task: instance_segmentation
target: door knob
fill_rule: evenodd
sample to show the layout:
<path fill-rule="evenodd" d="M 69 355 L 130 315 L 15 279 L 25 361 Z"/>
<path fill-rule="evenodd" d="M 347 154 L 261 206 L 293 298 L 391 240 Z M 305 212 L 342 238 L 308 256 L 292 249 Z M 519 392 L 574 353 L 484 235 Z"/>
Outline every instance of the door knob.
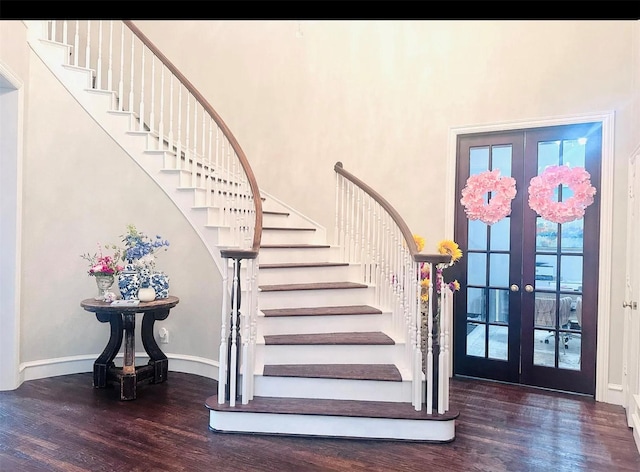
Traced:
<path fill-rule="evenodd" d="M 628 307 L 633 309 L 637 309 L 637 302 L 623 302 L 622 306 L 625 308 Z"/>
<path fill-rule="evenodd" d="M 525 291 L 530 293 L 534 291 L 534 287 L 532 285 L 528 284 L 526 285 L 525 286 Z"/>
<path fill-rule="evenodd" d="M 518 292 L 519 290 L 519 286 L 515 284 L 513 284 L 510 286 L 510 290 L 513 292 Z"/>

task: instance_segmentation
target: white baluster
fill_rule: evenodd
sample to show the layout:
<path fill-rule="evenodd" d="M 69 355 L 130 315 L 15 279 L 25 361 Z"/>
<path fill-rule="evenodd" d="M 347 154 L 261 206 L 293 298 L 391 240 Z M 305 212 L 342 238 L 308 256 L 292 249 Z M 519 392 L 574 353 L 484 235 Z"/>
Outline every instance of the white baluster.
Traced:
<path fill-rule="evenodd" d="M 96 70 L 96 83 L 95 88 L 98 90 L 102 90 L 102 51 L 103 29 L 103 21 L 99 19 L 98 24 L 99 28 L 98 41 L 98 52 Z"/>
<path fill-rule="evenodd" d="M 182 85 L 180 82 L 178 85 L 178 103 L 177 112 L 178 116 L 177 129 L 176 154 L 176 166 L 175 168 L 179 170 L 183 168 L 182 161 Z"/>
<path fill-rule="evenodd" d="M 135 38 L 133 32 L 131 34 L 131 47 L 130 74 L 129 97 L 128 105 L 128 109 L 132 114 L 134 111 L 135 104 L 134 97 L 134 64 L 135 42 Z M 130 123 L 130 129 L 134 130 L 133 124 L 134 123 Z"/>
<path fill-rule="evenodd" d="M 164 149 L 163 145 L 164 135 L 164 111 L 165 95 L 164 91 L 165 75 L 165 67 L 161 64 L 160 90 L 160 117 L 158 127 L 158 134 L 157 149 L 159 150 Z"/>
<path fill-rule="evenodd" d="M 141 76 L 140 83 L 141 85 L 140 90 L 139 113 L 139 131 L 145 131 L 145 104 L 144 100 L 145 92 L 145 54 L 146 48 L 141 44 Z"/>
<path fill-rule="evenodd" d="M 223 289 L 222 296 L 222 305 L 221 338 L 219 354 L 218 396 L 218 403 L 222 405 L 225 401 L 227 382 L 227 372 L 229 367 L 227 364 L 228 346 L 227 341 L 227 319 L 229 307 L 229 298 L 228 275 L 229 259 L 223 259 L 225 268 L 222 272 L 223 283 L 222 284 Z"/>
<path fill-rule="evenodd" d="M 148 125 L 150 133 L 153 133 L 155 128 L 155 80 L 156 82 L 155 73 L 155 55 L 152 54 L 151 79 L 150 107 L 149 120 Z"/>
<path fill-rule="evenodd" d="M 109 34 L 109 55 L 108 62 L 107 85 L 107 90 L 112 91 L 113 89 L 113 57 L 112 59 L 113 51 L 113 21 L 111 20 L 109 25 L 110 29 Z"/>
<path fill-rule="evenodd" d="M 87 21 L 87 37 L 85 51 L 85 62 L 84 67 L 88 69 L 92 68 L 91 67 L 90 57 L 91 57 L 90 49 L 91 41 L 91 21 Z"/>
<path fill-rule="evenodd" d="M 73 61 L 73 65 L 77 67 L 78 65 L 78 59 L 79 53 L 78 55 L 79 47 L 79 21 L 75 22 L 74 42 L 73 57 L 74 55 Z"/>
<path fill-rule="evenodd" d="M 121 21 L 121 27 L 120 50 L 120 68 L 118 90 L 118 110 L 123 112 L 124 92 L 124 76 L 125 72 L 124 57 L 124 50 L 125 46 L 124 37 L 125 24 Z"/>
<path fill-rule="evenodd" d="M 170 77 L 169 106 L 169 119 L 168 142 L 168 149 L 173 152 L 174 144 L 174 89 L 173 85 L 174 83 L 174 77 L 172 73 Z M 174 164 L 174 168 L 177 168 L 177 155 L 176 157 L 176 161 Z"/>
<path fill-rule="evenodd" d="M 185 117 L 186 121 L 185 130 L 185 143 L 184 147 L 185 153 L 185 159 L 184 168 L 189 170 L 189 161 L 191 156 L 190 139 L 190 101 L 191 96 L 188 91 L 185 90 L 186 98 L 186 106 Z"/>

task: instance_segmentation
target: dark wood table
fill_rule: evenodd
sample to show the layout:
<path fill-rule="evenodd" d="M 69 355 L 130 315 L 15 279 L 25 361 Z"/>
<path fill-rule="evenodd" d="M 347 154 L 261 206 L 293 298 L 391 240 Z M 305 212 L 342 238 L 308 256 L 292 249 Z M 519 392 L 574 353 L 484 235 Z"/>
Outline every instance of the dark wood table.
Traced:
<path fill-rule="evenodd" d="M 104 350 L 94 363 L 93 384 L 95 388 L 104 388 L 112 382 L 120 384 L 120 400 L 132 400 L 136 398 L 136 387 L 138 382 L 149 380 L 153 383 L 161 383 L 167 379 L 168 367 L 168 360 L 155 341 L 153 333 L 153 327 L 156 320 L 163 320 L 167 318 L 171 309 L 178 304 L 179 299 L 173 295 L 167 298 L 159 299 L 149 302 L 141 302 L 136 306 L 118 306 L 91 298 L 82 301 L 81 305 L 85 310 L 95 313 L 98 320 L 103 323 L 110 322 L 110 338 Z M 141 330 L 141 337 L 144 348 L 150 358 L 148 365 L 135 367 L 135 314 L 143 314 Z M 122 368 L 116 367 L 113 361 L 121 347 L 124 334 L 124 358 Z"/>

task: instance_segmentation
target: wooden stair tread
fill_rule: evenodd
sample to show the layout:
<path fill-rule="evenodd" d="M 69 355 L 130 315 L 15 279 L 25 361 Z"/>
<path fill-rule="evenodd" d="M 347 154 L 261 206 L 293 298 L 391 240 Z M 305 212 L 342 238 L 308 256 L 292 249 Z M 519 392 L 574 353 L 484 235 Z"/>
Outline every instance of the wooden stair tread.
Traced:
<path fill-rule="evenodd" d="M 265 317 L 296 316 L 341 315 L 357 315 L 378 314 L 382 314 L 382 311 L 373 307 L 366 305 L 353 305 L 351 306 L 335 306 L 290 308 L 270 309 L 265 309 L 261 310 Z"/>
<path fill-rule="evenodd" d="M 328 244 L 264 244 L 259 247 L 262 249 L 309 249 L 328 248 L 332 247 Z"/>
<path fill-rule="evenodd" d="M 259 290 L 264 292 L 267 291 L 283 291 L 306 290 L 344 289 L 368 288 L 369 287 L 365 284 L 350 282 L 317 282 L 315 283 L 287 284 L 259 285 Z"/>
<path fill-rule="evenodd" d="M 228 403 L 219 404 L 217 395 L 206 398 L 205 405 L 210 410 L 225 412 L 252 413 L 294 414 L 303 415 L 320 415 L 377 418 L 399 419 L 433 421 L 448 421 L 459 417 L 459 411 L 448 411 L 443 414 L 434 413 L 430 415 L 425 412 L 424 404 L 421 411 L 416 411 L 411 403 L 346 400 L 295 398 L 267 397 L 256 396 L 245 405 L 239 402 L 232 408 Z"/>
<path fill-rule="evenodd" d="M 271 227 L 263 226 L 263 231 L 267 230 L 276 231 L 316 231 L 316 228 L 310 227 L 281 227 L 283 226 Z"/>
<path fill-rule="evenodd" d="M 356 380 L 391 381 L 398 382 L 402 381 L 402 377 L 396 366 L 392 364 L 288 364 L 284 365 L 264 365 L 263 376 L 293 377 L 339 379 Z"/>
<path fill-rule="evenodd" d="M 395 343 L 392 338 L 381 332 L 340 332 L 338 333 L 291 334 L 271 335 L 264 335 L 265 345 L 394 345 Z"/>
<path fill-rule="evenodd" d="M 325 267 L 330 267 L 347 266 L 350 264 L 346 262 L 292 262 L 288 263 L 282 263 L 264 264 L 260 264 L 260 269 L 290 268 L 302 268 Z"/>

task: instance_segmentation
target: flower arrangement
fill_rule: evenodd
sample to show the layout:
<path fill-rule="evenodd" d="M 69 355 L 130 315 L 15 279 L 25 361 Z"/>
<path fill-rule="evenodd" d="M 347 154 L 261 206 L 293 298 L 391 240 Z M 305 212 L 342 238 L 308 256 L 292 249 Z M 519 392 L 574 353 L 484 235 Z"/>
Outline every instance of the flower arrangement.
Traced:
<path fill-rule="evenodd" d="M 462 251 L 460 250 L 459 245 L 452 240 L 441 240 L 437 248 L 439 254 L 447 254 L 451 256 L 451 263 L 445 266 L 436 266 L 436 283 L 435 287 L 436 293 L 441 293 L 442 285 L 444 283 L 443 271 L 457 262 L 463 255 Z M 421 302 L 425 303 L 428 302 L 430 283 L 431 285 L 430 265 L 426 263 L 421 263 L 420 270 Z M 419 251 L 422 251 L 425 243 L 424 238 L 418 235 L 413 235 L 415 241 Z M 450 290 L 454 292 L 460 290 L 460 284 L 456 279 L 446 284 Z"/>
<path fill-rule="evenodd" d="M 515 178 L 504 176 L 500 177 L 500 170 L 495 170 L 482 172 L 469 177 L 462 192 L 461 202 L 469 219 L 474 220 L 479 220 L 490 225 L 499 221 L 511 213 L 511 202 L 514 198 L 517 192 L 515 187 L 516 183 Z M 488 203 L 485 205 L 485 194 L 491 192 L 493 193 Z"/>
<path fill-rule="evenodd" d="M 155 267 L 155 254 L 164 247 L 165 252 L 169 245 L 169 241 L 163 239 L 159 234 L 152 238 L 148 236 L 143 232 L 139 231 L 131 224 L 127 226 L 127 233 L 121 236 L 125 247 L 122 258 L 134 269 L 148 269 L 152 272 Z"/>
<path fill-rule="evenodd" d="M 122 250 L 118 247 L 114 245 L 107 245 L 104 249 L 111 249 L 114 251 L 113 255 L 103 255 L 102 246 L 98 243 L 98 252 L 92 255 L 88 253 L 82 254 L 81 257 L 89 262 L 90 267 L 87 274 L 91 276 L 102 275 L 118 275 L 123 270 L 123 266 L 119 265 L 118 262 L 122 257 Z"/>
<path fill-rule="evenodd" d="M 530 180 L 528 201 L 530 208 L 546 220 L 556 223 L 567 223 L 583 217 L 587 207 L 592 204 L 596 190 L 590 183 L 590 174 L 582 167 L 572 168 L 566 165 L 560 166 L 549 166 L 539 175 Z M 573 191 L 573 195 L 565 201 L 559 202 L 554 200 L 554 192 L 560 184 L 565 184 Z"/>

